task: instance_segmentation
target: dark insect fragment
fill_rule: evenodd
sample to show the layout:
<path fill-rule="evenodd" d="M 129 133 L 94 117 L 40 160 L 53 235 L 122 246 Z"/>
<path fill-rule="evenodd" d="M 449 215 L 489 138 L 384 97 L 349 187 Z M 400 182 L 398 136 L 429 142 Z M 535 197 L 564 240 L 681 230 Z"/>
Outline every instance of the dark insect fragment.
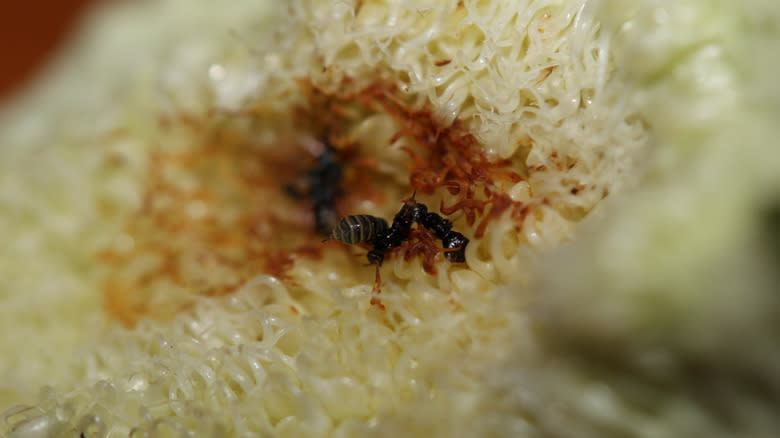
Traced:
<path fill-rule="evenodd" d="M 434 234 L 437 238 L 441 240 L 445 249 L 452 250 L 445 252 L 445 257 L 452 262 L 462 263 L 465 262 L 465 249 L 470 240 L 462 234 L 452 230 L 452 223 L 447 219 L 440 216 L 439 214 L 427 211 L 427 207 L 423 204 L 417 203 L 417 216 L 416 221 Z"/>
<path fill-rule="evenodd" d="M 349 216 L 342 218 L 338 225 L 330 232 L 330 238 L 350 244 L 365 242 L 372 242 L 372 247 L 366 256 L 371 264 L 381 265 L 387 252 L 408 240 L 414 223 L 418 223 L 433 233 L 443 244 L 445 256 L 449 261 L 461 263 L 465 261 L 465 249 L 469 241 L 463 234 L 451 230 L 453 224 L 447 219 L 442 217 L 436 213 L 429 212 L 426 205 L 415 201 L 414 197 L 405 203 L 395 216 L 389 229 L 383 219 L 368 215 Z"/>
<path fill-rule="evenodd" d="M 317 158 L 315 166 L 304 173 L 296 183 L 285 186 L 285 191 L 292 197 L 309 199 L 312 203 L 315 227 L 318 233 L 327 235 L 338 222 L 338 216 L 335 206 L 336 199 L 341 195 L 342 166 L 337 157 L 337 151 L 326 141 L 324 150 Z"/>
<path fill-rule="evenodd" d="M 379 236 L 383 235 L 387 232 L 388 224 L 384 219 L 369 215 L 355 215 L 351 216 L 347 216 L 341 219 L 336 227 L 332 229 L 327 240 L 332 239 L 340 241 L 349 244 L 357 244 L 363 242 L 372 242 Z"/>
<path fill-rule="evenodd" d="M 449 231 L 444 237 L 440 237 L 443 243 L 443 248 L 453 250 L 445 252 L 445 257 L 452 262 L 461 263 L 465 263 L 465 249 L 470 240 L 462 234 L 454 231 Z"/>
<path fill-rule="evenodd" d="M 386 233 L 377 236 L 374 241 L 372 249 L 367 255 L 369 262 L 373 264 L 381 265 L 385 255 L 391 248 L 400 246 L 404 241 L 408 239 L 413 224 L 418 214 L 416 204 L 413 200 L 404 204 L 400 211 L 395 216 L 391 226 Z"/>

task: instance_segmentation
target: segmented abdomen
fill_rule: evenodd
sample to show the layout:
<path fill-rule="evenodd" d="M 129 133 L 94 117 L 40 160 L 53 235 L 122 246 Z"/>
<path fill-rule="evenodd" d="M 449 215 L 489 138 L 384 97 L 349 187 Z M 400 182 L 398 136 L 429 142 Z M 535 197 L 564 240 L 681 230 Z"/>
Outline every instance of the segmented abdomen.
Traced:
<path fill-rule="evenodd" d="M 352 216 L 347 216 L 341 219 L 338 224 L 331 232 L 329 237 L 347 244 L 355 244 L 363 242 L 373 241 L 378 235 L 385 232 L 389 226 L 384 219 L 369 215 L 354 215 Z"/>

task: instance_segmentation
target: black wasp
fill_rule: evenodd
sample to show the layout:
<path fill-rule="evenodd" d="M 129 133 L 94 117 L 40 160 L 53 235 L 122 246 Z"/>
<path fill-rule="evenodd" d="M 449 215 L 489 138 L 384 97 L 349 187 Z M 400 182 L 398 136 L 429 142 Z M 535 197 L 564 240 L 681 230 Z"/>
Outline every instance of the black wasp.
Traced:
<path fill-rule="evenodd" d="M 366 256 L 371 264 L 381 265 L 387 252 L 400 245 L 409 238 L 412 225 L 416 222 L 431 231 L 437 238 L 441 240 L 446 251 L 444 257 L 453 262 L 465 262 L 465 249 L 469 241 L 463 234 L 452 230 L 452 223 L 436 213 L 429 212 L 426 205 L 415 201 L 413 196 L 411 200 L 407 201 L 393 219 L 392 225 L 388 227 L 387 223 L 384 219 L 369 215 L 363 215 L 347 216 L 341 219 L 338 224 L 329 234 L 329 238 L 349 244 L 368 242 L 373 246 Z"/>
<path fill-rule="evenodd" d="M 304 173 L 296 184 L 290 184 L 284 187 L 288 194 L 296 198 L 308 198 L 312 201 L 315 227 L 318 233 L 327 235 L 338 221 L 338 216 L 335 206 L 336 198 L 341 195 L 342 166 L 337 157 L 337 151 L 326 140 L 323 152 L 317 156 L 316 164 Z"/>

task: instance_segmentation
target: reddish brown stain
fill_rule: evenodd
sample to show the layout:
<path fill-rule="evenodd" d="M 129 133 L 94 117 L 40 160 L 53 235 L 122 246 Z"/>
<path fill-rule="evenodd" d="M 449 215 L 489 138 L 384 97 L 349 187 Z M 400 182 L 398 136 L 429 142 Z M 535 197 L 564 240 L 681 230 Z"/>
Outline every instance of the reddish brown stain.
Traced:
<path fill-rule="evenodd" d="M 516 160 L 492 159 L 460 120 L 446 126 L 440 123 L 427 105 L 414 106 L 387 80 L 360 84 L 345 77 L 326 90 L 306 80 L 298 81 L 303 103 L 286 115 L 274 114 L 260 104 L 239 114 L 221 115 L 215 112 L 202 116 L 183 114 L 159 119 L 162 146 L 151 153 L 142 206 L 123 229 L 135 244 L 125 252 L 109 248 L 97 255 L 100 261 L 112 269 L 103 285 L 107 312 L 128 326 L 145 317 L 166 318 L 191 305 L 193 295 L 218 296 L 234 292 L 255 275 L 269 273 L 294 286 L 290 270 L 299 258 L 318 258 L 327 247 L 313 231 L 311 203 L 286 197 L 283 188 L 313 164 L 314 158 L 301 143 L 302 136 L 330 140 L 344 166 L 343 195 L 335 205 L 340 215 L 355 214 L 354 205 L 369 198 L 379 204 L 399 201 L 387 198 L 388 188 L 398 184 L 394 176 L 378 173 L 376 158 L 363 154 L 361 146 L 346 134 L 367 117 L 379 113 L 389 114 L 400 127 L 387 146 L 406 136 L 410 185 L 399 190 L 431 193 L 442 188 L 458 198 L 451 206 L 440 206 L 444 215 L 463 211 L 470 226 L 481 218 L 473 237 L 481 238 L 487 226 L 509 208 L 513 209 L 513 218 L 524 221 L 526 206 L 514 202 L 502 192 L 501 185 L 524 180 L 525 166 Z M 431 274 L 436 272 L 435 257 L 441 250 L 428 230 L 418 229 L 400 250 L 408 261 L 421 256 L 424 269 Z M 277 145 L 259 144 L 251 125 L 269 116 L 280 120 Z M 163 142 L 167 131 L 187 132 L 196 144 L 182 152 L 168 152 Z M 371 304 L 382 310 L 378 273 Z"/>
<path fill-rule="evenodd" d="M 556 68 L 558 66 L 551 66 L 544 68 L 542 71 L 541 78 L 537 81 L 537 85 L 539 85 L 543 83 L 552 73 Z"/>
<path fill-rule="evenodd" d="M 99 260 L 114 267 L 104 284 L 105 300 L 108 312 L 127 325 L 133 325 L 141 316 L 167 317 L 187 306 L 189 302 L 185 297 L 168 298 L 159 294 L 172 288 L 200 295 L 215 296 L 232 293 L 254 275 L 265 272 L 286 280 L 294 255 L 300 249 L 305 257 L 318 257 L 320 252 L 313 250 L 311 226 L 305 207 L 286 198 L 278 188 L 279 182 L 293 176 L 299 166 L 294 159 L 297 152 L 293 144 L 283 149 L 290 152 L 279 154 L 265 150 L 247 139 L 236 143 L 237 133 L 212 135 L 203 145 L 181 153 L 154 152 L 151 156 L 144 197 L 140 208 L 125 227 L 124 233 L 132 238 L 135 247 L 125 252 L 107 248 L 99 254 Z M 179 182 L 182 177 L 191 180 L 186 186 Z M 145 266 L 134 271 L 133 266 Z"/>
<path fill-rule="evenodd" d="M 477 240 L 483 237 L 487 226 L 490 221 L 498 219 L 507 209 L 513 206 L 516 209 L 520 209 L 523 207 L 521 203 L 513 202 L 509 196 L 503 193 L 496 193 L 491 198 L 491 207 L 486 216 L 484 217 L 475 231 L 474 236 Z"/>
<path fill-rule="evenodd" d="M 437 271 L 435 264 L 435 259 L 436 255 L 445 251 L 444 249 L 440 248 L 435 236 L 431 232 L 424 228 L 419 227 L 411 231 L 409 240 L 400 247 L 400 251 L 403 255 L 405 261 L 410 261 L 418 256 L 422 256 L 424 271 L 431 275 L 436 275 Z"/>
<path fill-rule="evenodd" d="M 381 284 L 380 267 L 376 264 L 375 271 L 375 280 L 372 291 L 372 296 L 370 300 L 370 306 L 377 307 L 379 311 L 384 312 L 386 309 L 379 297 L 379 294 L 381 294 Z"/>
<path fill-rule="evenodd" d="M 441 59 L 443 60 L 438 60 L 434 62 L 434 65 L 438 67 L 441 67 L 449 64 L 453 61 L 450 59 Z"/>

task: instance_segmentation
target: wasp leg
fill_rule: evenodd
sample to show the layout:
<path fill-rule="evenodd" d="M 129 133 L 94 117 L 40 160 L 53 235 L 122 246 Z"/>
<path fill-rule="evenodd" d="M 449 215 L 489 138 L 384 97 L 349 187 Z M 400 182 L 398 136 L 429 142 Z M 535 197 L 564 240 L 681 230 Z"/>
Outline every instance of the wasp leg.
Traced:
<path fill-rule="evenodd" d="M 375 282 L 372 291 L 372 297 L 370 301 L 370 305 L 376 306 L 382 311 L 386 310 L 385 306 L 382 303 L 378 296 L 381 292 L 380 286 L 381 286 L 380 266 L 377 263 L 376 267 Z"/>

